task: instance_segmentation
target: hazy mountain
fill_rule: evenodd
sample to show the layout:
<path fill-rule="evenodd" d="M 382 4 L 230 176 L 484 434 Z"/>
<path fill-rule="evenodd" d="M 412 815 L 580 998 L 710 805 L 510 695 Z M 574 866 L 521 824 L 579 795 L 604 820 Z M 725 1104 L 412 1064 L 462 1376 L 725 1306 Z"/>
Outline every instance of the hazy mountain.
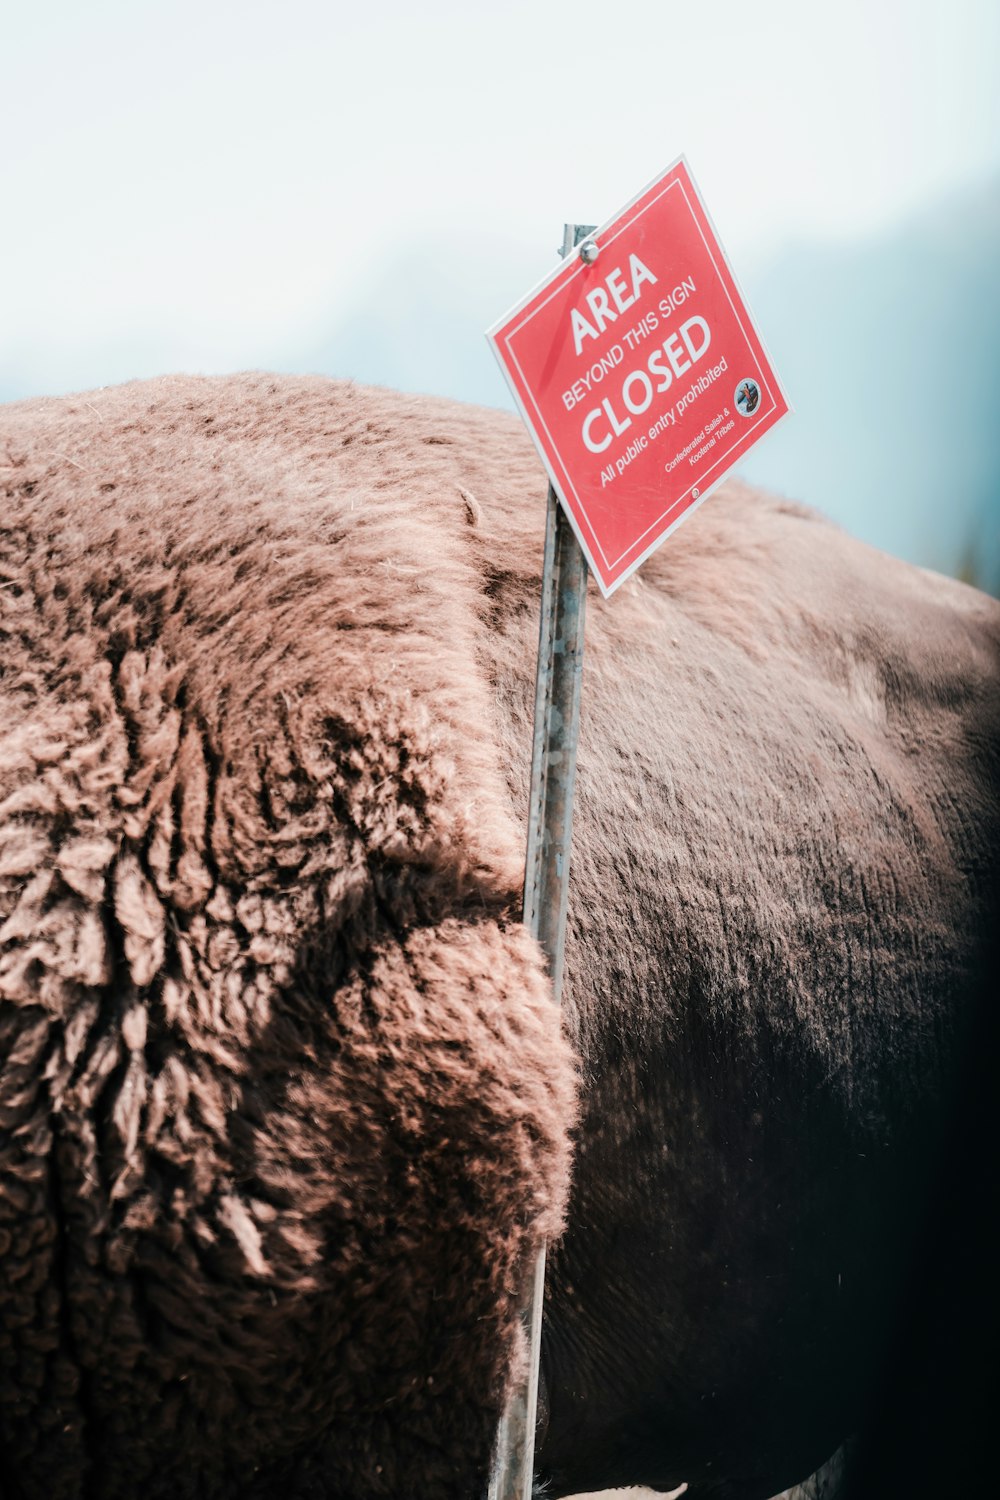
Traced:
<path fill-rule="evenodd" d="M 404 390 L 451 396 L 477 403 L 514 409 L 505 381 L 485 339 L 484 330 L 499 319 L 559 258 L 554 246 L 549 260 L 492 246 L 436 246 L 426 243 L 389 253 L 353 297 L 354 306 L 311 351 L 287 351 L 281 367 L 320 371 Z"/>
<path fill-rule="evenodd" d="M 796 412 L 747 463 L 745 473 L 816 504 L 857 534 L 890 551 L 949 572 L 974 573 L 981 586 L 1000 588 L 1000 186 L 976 199 L 948 203 L 876 243 L 839 247 L 803 247 L 789 250 L 750 282 L 748 294 Z"/>

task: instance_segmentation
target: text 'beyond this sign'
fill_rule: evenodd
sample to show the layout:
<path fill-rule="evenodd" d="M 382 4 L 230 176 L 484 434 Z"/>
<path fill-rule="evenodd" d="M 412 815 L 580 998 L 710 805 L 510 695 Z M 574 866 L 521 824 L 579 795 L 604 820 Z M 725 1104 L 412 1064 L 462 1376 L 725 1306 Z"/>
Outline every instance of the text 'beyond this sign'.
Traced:
<path fill-rule="evenodd" d="M 590 264 L 576 250 L 488 335 L 602 592 L 608 596 L 790 409 L 691 175 L 682 158 L 590 238 L 598 252 Z"/>

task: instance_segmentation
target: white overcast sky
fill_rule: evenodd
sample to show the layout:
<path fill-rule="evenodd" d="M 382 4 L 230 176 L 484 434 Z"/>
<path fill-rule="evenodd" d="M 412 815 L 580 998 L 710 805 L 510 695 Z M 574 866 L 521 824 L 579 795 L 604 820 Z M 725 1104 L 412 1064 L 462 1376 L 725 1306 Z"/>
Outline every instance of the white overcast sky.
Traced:
<path fill-rule="evenodd" d="M 538 256 L 532 280 L 549 270 L 563 219 L 604 219 L 682 151 L 687 155 L 737 267 L 794 240 L 851 239 L 879 231 L 922 206 L 987 180 L 1000 166 L 1000 4 L 995 0 L 843 0 L 827 6 L 805 0 L 601 3 L 357 3 L 101 0 L 21 0 L 0 23 L 4 83 L 0 92 L 0 385 L 57 391 L 159 369 L 227 369 L 261 365 L 268 350 L 303 340 L 315 319 L 344 315 L 371 271 L 397 245 L 458 242 L 470 253 L 503 245 Z"/>

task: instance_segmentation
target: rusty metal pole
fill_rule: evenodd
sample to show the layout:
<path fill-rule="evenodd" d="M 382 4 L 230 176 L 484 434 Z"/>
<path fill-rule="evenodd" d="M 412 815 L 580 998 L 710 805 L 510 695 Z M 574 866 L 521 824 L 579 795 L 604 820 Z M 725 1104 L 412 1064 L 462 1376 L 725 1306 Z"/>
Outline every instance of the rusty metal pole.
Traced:
<path fill-rule="evenodd" d="M 547 958 L 556 1004 L 561 995 L 584 638 L 587 568 L 584 556 L 554 490 L 549 486 L 545 540 L 523 911 L 524 923 L 539 941 Z M 499 1429 L 488 1500 L 531 1500 L 545 1266 L 544 1246 L 536 1258 L 530 1300 L 522 1313 L 529 1345 L 528 1368 L 524 1380 L 514 1389 Z M 564 228 L 563 257 L 591 233 L 594 226 L 568 224 Z"/>

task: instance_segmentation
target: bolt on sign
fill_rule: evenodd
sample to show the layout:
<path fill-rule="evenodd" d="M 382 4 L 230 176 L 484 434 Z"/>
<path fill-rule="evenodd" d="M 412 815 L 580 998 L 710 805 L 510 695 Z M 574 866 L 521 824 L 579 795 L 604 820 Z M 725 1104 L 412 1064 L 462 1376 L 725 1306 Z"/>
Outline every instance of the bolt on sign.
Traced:
<path fill-rule="evenodd" d="M 603 595 L 609 596 L 791 409 L 684 158 L 680 159 L 561 264 L 487 334 Z"/>

